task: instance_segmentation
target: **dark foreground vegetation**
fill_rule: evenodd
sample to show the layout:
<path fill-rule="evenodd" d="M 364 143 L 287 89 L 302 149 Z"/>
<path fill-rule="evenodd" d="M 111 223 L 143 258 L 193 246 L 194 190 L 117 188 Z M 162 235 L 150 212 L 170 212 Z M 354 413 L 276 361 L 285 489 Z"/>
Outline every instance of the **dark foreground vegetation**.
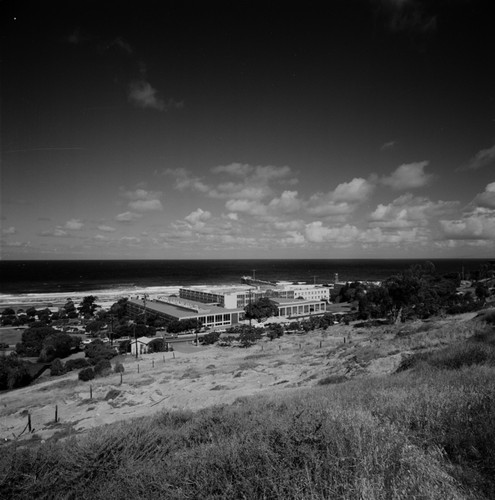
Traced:
<path fill-rule="evenodd" d="M 22 448 L 10 443 L 0 449 L 0 498 L 84 498 L 91 499 L 164 498 L 171 499 L 210 498 L 225 499 L 242 498 L 299 499 L 303 498 L 370 499 L 495 499 L 495 331 L 488 321 L 481 324 L 478 333 L 469 339 L 439 350 L 416 356 L 395 375 L 342 382 L 343 378 L 335 378 L 312 389 L 289 391 L 268 396 L 239 399 L 234 405 L 193 412 L 177 411 L 93 430 L 86 435 Z"/>

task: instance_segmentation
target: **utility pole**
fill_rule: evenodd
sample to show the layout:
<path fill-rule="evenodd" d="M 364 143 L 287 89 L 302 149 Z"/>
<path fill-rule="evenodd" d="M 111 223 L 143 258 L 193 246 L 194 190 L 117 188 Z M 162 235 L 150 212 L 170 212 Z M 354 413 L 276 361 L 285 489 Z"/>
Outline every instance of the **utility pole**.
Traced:
<path fill-rule="evenodd" d="M 256 270 L 254 269 L 252 270 L 253 274 L 253 282 L 255 279 L 255 274 Z"/>
<path fill-rule="evenodd" d="M 143 296 L 144 314 L 144 323 L 146 329 L 146 304 L 148 296 L 149 295 L 145 293 Z"/>

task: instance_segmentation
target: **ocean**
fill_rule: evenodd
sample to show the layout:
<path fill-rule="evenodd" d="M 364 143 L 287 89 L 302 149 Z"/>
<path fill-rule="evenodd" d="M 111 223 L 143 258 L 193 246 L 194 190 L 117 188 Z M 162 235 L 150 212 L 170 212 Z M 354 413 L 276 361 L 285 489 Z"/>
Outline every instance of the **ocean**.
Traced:
<path fill-rule="evenodd" d="M 36 301 L 61 303 L 70 297 L 74 300 L 86 295 L 95 295 L 102 301 L 107 302 L 119 297 L 146 293 L 151 294 L 164 294 L 176 292 L 180 286 L 230 284 L 239 284 L 241 277 L 247 275 L 269 281 L 283 280 L 322 284 L 333 282 L 337 273 L 339 281 L 367 280 L 380 281 L 425 260 L 355 260 L 311 259 L 291 260 L 277 259 L 243 260 L 106 260 L 50 261 L 0 261 L 0 306 L 22 303 L 26 304 Z M 487 261 L 474 259 L 446 259 L 442 260 L 431 260 L 440 274 L 474 270 Z"/>

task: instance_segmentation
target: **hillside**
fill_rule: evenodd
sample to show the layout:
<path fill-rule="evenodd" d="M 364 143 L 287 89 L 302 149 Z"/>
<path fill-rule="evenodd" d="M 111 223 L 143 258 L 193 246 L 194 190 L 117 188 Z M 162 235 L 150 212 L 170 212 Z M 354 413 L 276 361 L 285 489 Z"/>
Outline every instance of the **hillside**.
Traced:
<path fill-rule="evenodd" d="M 118 374 L 92 381 L 93 398 L 89 400 L 89 383 L 78 382 L 73 373 L 2 395 L 1 438 L 10 440 L 0 450 L 5 474 L 0 480 L 0 492 L 18 498 L 44 497 L 70 490 L 76 498 L 200 498 L 458 498 L 493 498 L 495 487 L 489 479 L 494 469 L 495 432 L 491 423 L 495 415 L 495 376 L 492 328 L 466 315 L 426 322 L 367 328 L 340 326 L 303 335 L 290 335 L 246 349 L 211 347 L 191 353 L 155 354 L 140 360 L 126 359 L 122 386 Z M 31 413 L 34 432 L 20 434 L 26 426 L 27 410 Z M 12 455 L 13 446 L 30 446 Z M 53 423 L 56 404 L 60 422 Z"/>

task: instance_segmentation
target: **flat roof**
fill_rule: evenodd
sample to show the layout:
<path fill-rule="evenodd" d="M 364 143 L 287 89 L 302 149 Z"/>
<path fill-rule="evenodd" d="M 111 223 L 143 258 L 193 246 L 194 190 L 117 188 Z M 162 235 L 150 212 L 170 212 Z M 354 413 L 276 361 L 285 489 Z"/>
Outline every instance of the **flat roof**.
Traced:
<path fill-rule="evenodd" d="M 276 303 L 280 306 L 289 305 L 293 306 L 296 305 L 301 305 L 319 303 L 324 303 L 325 301 L 321 299 L 294 299 L 286 298 L 288 299 L 282 298 L 271 298 L 270 296 L 270 300 Z"/>
<path fill-rule="evenodd" d="M 251 290 L 256 287 L 248 285 L 241 286 L 239 285 L 214 285 L 210 286 L 206 285 L 196 285 L 192 286 L 179 287 L 182 290 L 188 290 L 201 292 L 206 293 L 224 293 L 245 292 Z"/>
<path fill-rule="evenodd" d="M 184 299 L 180 299 L 180 303 L 192 305 L 191 310 L 184 306 L 156 301 L 157 300 L 148 300 L 146 304 L 146 309 L 149 310 L 158 312 L 181 319 L 181 318 L 185 318 L 209 315 L 242 312 L 245 310 L 241 309 L 227 309 L 222 307 Z M 142 301 L 132 299 L 128 302 L 143 308 Z M 196 307 L 200 309 L 200 313 L 196 311 Z"/>

